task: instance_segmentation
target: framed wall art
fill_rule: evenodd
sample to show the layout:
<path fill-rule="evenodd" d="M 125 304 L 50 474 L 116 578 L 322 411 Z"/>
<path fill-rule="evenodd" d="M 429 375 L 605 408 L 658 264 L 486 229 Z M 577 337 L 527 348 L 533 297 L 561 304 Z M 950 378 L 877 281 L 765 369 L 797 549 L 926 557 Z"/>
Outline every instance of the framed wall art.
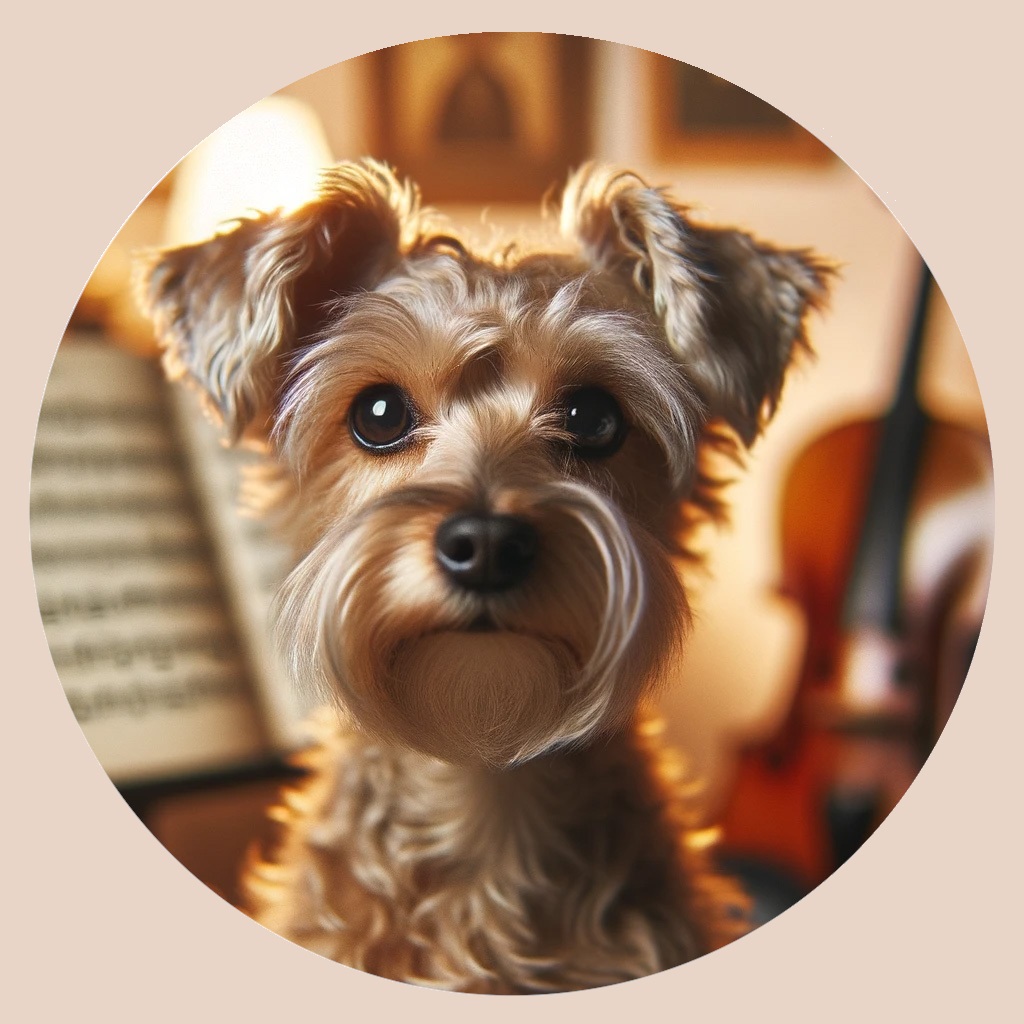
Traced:
<path fill-rule="evenodd" d="M 375 153 L 395 166 L 401 175 L 415 179 L 432 201 L 534 201 L 564 178 L 567 168 L 587 158 L 590 139 L 590 112 L 588 106 L 590 63 L 588 39 L 540 33 L 483 33 L 425 40 L 381 50 L 375 56 L 379 115 Z"/>
<path fill-rule="evenodd" d="M 829 148 L 777 108 L 730 82 L 692 65 L 655 54 L 648 54 L 648 75 L 651 116 L 652 154 L 661 161 L 676 163 L 707 162 L 738 163 L 822 163 L 834 158 Z"/>

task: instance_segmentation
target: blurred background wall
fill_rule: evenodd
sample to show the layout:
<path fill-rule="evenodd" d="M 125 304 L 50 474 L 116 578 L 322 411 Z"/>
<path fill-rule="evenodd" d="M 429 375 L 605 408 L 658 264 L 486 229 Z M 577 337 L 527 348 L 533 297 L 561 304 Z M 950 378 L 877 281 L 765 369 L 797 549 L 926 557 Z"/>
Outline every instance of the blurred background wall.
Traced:
<path fill-rule="evenodd" d="M 329 67 L 282 90 L 281 96 L 301 102 L 319 125 L 320 142 L 335 160 L 374 154 L 422 183 L 425 201 L 444 210 L 458 227 L 487 242 L 498 234 L 542 231 L 539 199 L 584 157 L 612 162 L 639 171 L 653 184 L 667 186 L 703 220 L 740 226 L 776 243 L 811 247 L 843 266 L 829 311 L 811 326 L 816 356 L 792 373 L 776 421 L 730 492 L 731 525 L 708 539 L 709 569 L 690 580 L 697 623 L 676 686 L 662 698 L 671 737 L 686 748 L 714 788 L 728 778 L 727 752 L 739 736 L 767 727 L 794 678 L 801 639 L 800 619 L 793 608 L 772 595 L 779 571 L 776 542 L 778 497 L 786 467 L 803 444 L 820 431 L 854 415 L 883 410 L 892 391 L 917 278 L 916 252 L 899 225 L 853 171 L 772 109 L 696 70 L 616 43 L 497 35 L 412 44 Z M 150 342 L 125 299 L 129 251 L 174 237 L 167 211 L 199 185 L 187 183 L 187 164 L 168 175 L 130 219 L 97 269 L 75 316 L 80 323 L 98 322 L 124 344 L 144 350 Z M 921 390 L 930 412 L 983 427 L 982 406 L 966 349 L 944 302 L 933 308 Z M 250 160 L 263 162 L 258 138 Z"/>

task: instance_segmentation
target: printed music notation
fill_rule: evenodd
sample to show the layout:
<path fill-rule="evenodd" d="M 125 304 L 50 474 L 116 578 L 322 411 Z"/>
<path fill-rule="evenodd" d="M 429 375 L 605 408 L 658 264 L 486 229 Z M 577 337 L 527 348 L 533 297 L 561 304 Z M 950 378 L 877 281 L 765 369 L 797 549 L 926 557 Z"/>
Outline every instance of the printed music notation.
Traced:
<path fill-rule="evenodd" d="M 165 670 L 173 668 L 180 659 L 192 657 L 207 657 L 216 663 L 232 660 L 238 655 L 234 639 L 225 629 L 200 633 L 190 630 L 171 634 L 163 631 L 147 635 L 118 636 L 100 634 L 87 640 L 79 639 L 66 644 L 54 643 L 50 645 L 51 656 L 58 671 L 69 669 L 80 671 L 89 669 L 130 668 L 140 664 L 149 665 L 156 669 Z"/>
<path fill-rule="evenodd" d="M 211 586 L 180 584 L 145 585 L 129 582 L 114 590 L 100 588 L 84 581 L 80 589 L 50 593 L 39 598 L 40 613 L 44 624 L 48 626 L 76 617 L 96 621 L 112 619 L 145 609 L 209 606 L 219 604 L 221 597 L 218 588 Z"/>
<path fill-rule="evenodd" d="M 174 676 L 159 683 L 146 683 L 138 679 L 128 680 L 120 679 L 115 683 L 87 688 L 69 687 L 66 692 L 69 703 L 78 722 L 83 725 L 110 715 L 126 715 L 134 719 L 155 713 L 174 713 L 206 702 L 235 698 L 244 694 L 245 684 L 241 674 L 219 675 L 210 673 L 203 675 Z"/>
<path fill-rule="evenodd" d="M 247 651 L 252 680 L 272 743 L 279 749 L 292 750 L 310 741 L 306 723 L 311 708 L 309 695 L 302 694 L 286 681 L 287 673 L 268 626 L 271 605 L 279 584 L 290 566 L 289 553 L 270 533 L 264 521 L 238 511 L 239 477 L 259 457 L 247 451 L 227 449 L 222 443 L 219 433 L 201 413 L 195 397 L 189 390 L 175 386 L 168 394 L 176 415 L 177 431 L 188 463 L 206 527 L 218 557 L 228 602 Z"/>
<path fill-rule="evenodd" d="M 307 708 L 290 691 L 268 638 L 266 611 L 287 561 L 281 548 L 266 536 L 261 524 L 247 524 L 234 512 L 239 457 L 221 447 L 212 426 L 200 421 L 193 405 L 171 397 L 157 366 L 93 338 L 68 338 L 59 350 L 42 405 L 33 464 L 30 513 L 33 556 L 40 612 L 55 666 L 71 707 L 105 769 L 119 785 L 215 771 L 265 760 L 272 752 L 293 748 L 304 736 L 298 724 Z"/>

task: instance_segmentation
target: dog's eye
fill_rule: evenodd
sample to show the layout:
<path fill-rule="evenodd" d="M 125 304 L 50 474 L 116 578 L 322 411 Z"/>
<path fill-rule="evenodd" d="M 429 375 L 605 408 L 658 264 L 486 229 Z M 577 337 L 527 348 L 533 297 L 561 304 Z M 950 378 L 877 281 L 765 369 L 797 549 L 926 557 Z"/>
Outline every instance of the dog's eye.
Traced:
<path fill-rule="evenodd" d="M 614 453 L 620 446 L 625 436 L 625 422 L 620 408 L 614 397 L 602 389 L 594 387 L 586 387 L 573 392 L 567 397 L 565 404 L 565 429 L 572 437 L 575 450 L 584 457 L 606 457 Z"/>
<path fill-rule="evenodd" d="M 349 430 L 356 442 L 365 448 L 376 451 L 391 449 L 400 443 L 414 426 L 414 419 L 410 401 L 398 386 L 385 384 L 371 387 L 361 392 L 355 399 L 349 412 Z"/>

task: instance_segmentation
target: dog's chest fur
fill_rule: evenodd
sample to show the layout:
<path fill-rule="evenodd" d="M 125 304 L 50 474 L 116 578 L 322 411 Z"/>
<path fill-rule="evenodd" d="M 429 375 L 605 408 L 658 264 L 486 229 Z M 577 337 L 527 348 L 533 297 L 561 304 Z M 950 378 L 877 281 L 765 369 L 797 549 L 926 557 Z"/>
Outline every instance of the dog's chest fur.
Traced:
<path fill-rule="evenodd" d="M 598 986 L 640 977 L 686 962 L 737 937 L 743 931 L 743 900 L 731 882 L 712 871 L 703 850 L 706 834 L 692 826 L 678 769 L 652 741 L 654 726 L 648 722 L 583 751 L 551 754 L 505 774 L 462 769 L 402 748 L 383 746 L 347 729 L 337 718 L 323 717 L 319 745 L 308 755 L 309 779 L 288 794 L 277 815 L 283 825 L 280 843 L 270 861 L 251 865 L 246 881 L 253 916 L 275 932 L 336 961 L 390 978 L 463 991 L 498 993 L 558 991 Z"/>

